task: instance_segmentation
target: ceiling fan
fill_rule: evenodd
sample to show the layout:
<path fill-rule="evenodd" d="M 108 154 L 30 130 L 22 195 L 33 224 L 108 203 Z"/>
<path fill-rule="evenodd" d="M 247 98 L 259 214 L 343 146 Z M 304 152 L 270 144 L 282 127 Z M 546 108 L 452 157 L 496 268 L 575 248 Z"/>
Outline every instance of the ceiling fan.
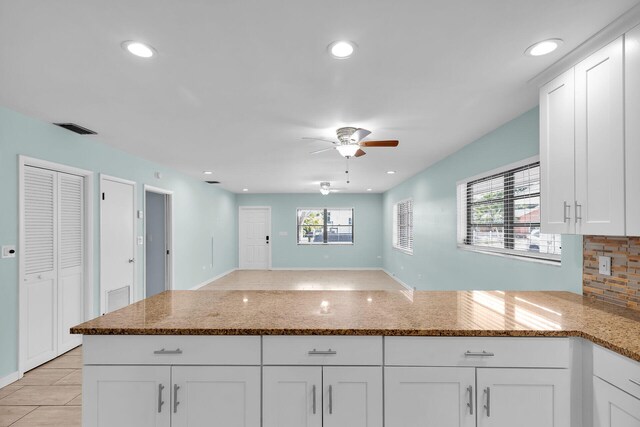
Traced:
<path fill-rule="evenodd" d="M 327 195 L 331 193 L 332 192 L 337 192 L 343 190 L 342 188 L 331 188 L 331 183 L 327 181 L 322 181 L 324 182 L 320 182 L 320 193 L 323 195 Z"/>
<path fill-rule="evenodd" d="M 318 138 L 305 137 L 302 139 L 313 140 L 317 140 L 330 143 L 335 146 L 311 152 L 311 154 L 315 154 L 335 149 L 344 157 L 348 158 L 353 157 L 360 157 L 366 154 L 361 147 L 398 147 L 399 140 L 361 141 L 372 132 L 366 129 L 351 127 L 344 127 L 337 129 L 336 133 L 338 141 L 334 141 Z"/>

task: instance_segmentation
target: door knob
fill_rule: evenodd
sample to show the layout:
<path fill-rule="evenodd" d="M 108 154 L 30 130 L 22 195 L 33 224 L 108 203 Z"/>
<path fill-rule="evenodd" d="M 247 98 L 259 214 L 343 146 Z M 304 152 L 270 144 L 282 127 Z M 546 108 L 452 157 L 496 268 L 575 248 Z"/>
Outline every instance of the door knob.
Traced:
<path fill-rule="evenodd" d="M 131 258 L 127 261 L 130 263 L 134 263 L 135 261 L 135 259 L 133 258 Z"/>

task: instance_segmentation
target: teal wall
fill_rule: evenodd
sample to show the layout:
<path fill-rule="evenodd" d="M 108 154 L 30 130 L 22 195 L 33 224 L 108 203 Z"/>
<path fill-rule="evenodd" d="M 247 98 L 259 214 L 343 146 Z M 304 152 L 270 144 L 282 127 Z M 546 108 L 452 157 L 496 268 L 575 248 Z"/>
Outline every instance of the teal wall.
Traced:
<path fill-rule="evenodd" d="M 0 245 L 18 245 L 18 154 L 76 167 L 96 172 L 94 195 L 94 277 L 95 313 L 98 313 L 99 261 L 99 229 L 98 172 L 137 182 L 137 198 L 138 210 L 143 208 L 143 183 L 174 191 L 174 241 L 175 289 L 187 289 L 237 266 L 237 215 L 235 194 L 209 185 L 165 167 L 130 155 L 97 142 L 99 137 L 83 137 L 47 123 L 35 120 L 9 110 L 0 108 L 0 189 L 2 208 L 0 212 Z M 18 264 L 16 259 L 0 259 L 0 378 L 17 370 L 18 278 Z M 137 264 L 138 297 L 142 295 L 143 275 L 143 262 Z M 137 259 L 143 260 L 143 246 L 138 246 Z M 138 235 L 143 235 L 143 221 L 138 220 Z M 156 171 L 162 174 L 162 179 L 153 178 Z M 214 254 L 212 266 L 212 246 Z"/>
<path fill-rule="evenodd" d="M 378 194 L 332 194 L 325 196 L 319 194 L 237 194 L 237 206 L 272 206 L 272 268 L 381 268 L 381 257 L 382 236 L 380 232 L 382 228 L 382 196 Z M 296 239 L 296 208 L 324 208 L 333 207 L 354 208 L 354 245 L 298 245 Z M 280 236 L 279 232 L 286 232 L 288 236 Z"/>
<path fill-rule="evenodd" d="M 564 290 L 581 293 L 582 285 L 582 237 L 562 235 L 562 266 L 556 266 L 462 250 L 457 248 L 456 195 L 456 183 L 461 180 L 539 154 L 538 108 L 536 108 L 511 121 L 383 194 L 383 261 L 384 268 L 404 282 L 419 289 L 439 289 Z M 414 255 L 409 255 L 392 248 L 392 206 L 398 201 L 410 197 L 414 199 Z"/>

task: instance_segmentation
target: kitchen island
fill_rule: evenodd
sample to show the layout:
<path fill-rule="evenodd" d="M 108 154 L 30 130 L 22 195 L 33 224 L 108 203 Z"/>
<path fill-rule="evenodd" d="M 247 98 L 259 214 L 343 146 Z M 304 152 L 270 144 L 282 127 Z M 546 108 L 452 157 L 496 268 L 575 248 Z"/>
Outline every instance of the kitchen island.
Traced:
<path fill-rule="evenodd" d="M 567 292 L 433 291 L 169 291 L 72 328 L 72 332 L 84 334 L 83 422 L 85 426 L 110 425 L 160 426 L 205 425 L 238 426 L 408 426 L 430 417 L 439 426 L 502 426 L 512 425 L 529 426 L 589 426 L 601 414 L 583 401 L 599 397 L 604 409 L 615 397 L 626 409 L 625 416 L 640 420 L 640 400 L 625 400 L 640 394 L 640 342 L 640 313 L 592 301 Z"/>

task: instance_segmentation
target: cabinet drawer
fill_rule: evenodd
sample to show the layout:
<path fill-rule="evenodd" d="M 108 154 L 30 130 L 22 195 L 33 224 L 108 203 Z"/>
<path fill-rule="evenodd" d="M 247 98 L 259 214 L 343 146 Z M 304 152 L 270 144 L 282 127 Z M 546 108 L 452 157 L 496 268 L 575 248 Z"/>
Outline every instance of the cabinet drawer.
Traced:
<path fill-rule="evenodd" d="M 593 365 L 594 375 L 633 395 L 640 399 L 640 363 L 634 361 L 630 359 L 599 346 L 593 345 Z"/>
<path fill-rule="evenodd" d="M 83 352 L 85 365 L 198 365 L 260 365 L 260 336 L 146 336 L 142 335 L 130 336 L 84 335 L 83 340 Z"/>
<path fill-rule="evenodd" d="M 383 360 L 382 353 L 382 337 L 376 336 L 364 336 L 360 337 L 344 336 L 264 336 L 263 341 L 263 364 L 268 365 L 381 365 Z"/>
<path fill-rule="evenodd" d="M 572 341 L 568 338 L 519 338 L 499 337 L 495 338 L 469 337 L 385 337 L 385 364 L 389 366 L 469 366 L 492 367 L 527 367 L 566 368 L 570 366 L 572 350 Z"/>

